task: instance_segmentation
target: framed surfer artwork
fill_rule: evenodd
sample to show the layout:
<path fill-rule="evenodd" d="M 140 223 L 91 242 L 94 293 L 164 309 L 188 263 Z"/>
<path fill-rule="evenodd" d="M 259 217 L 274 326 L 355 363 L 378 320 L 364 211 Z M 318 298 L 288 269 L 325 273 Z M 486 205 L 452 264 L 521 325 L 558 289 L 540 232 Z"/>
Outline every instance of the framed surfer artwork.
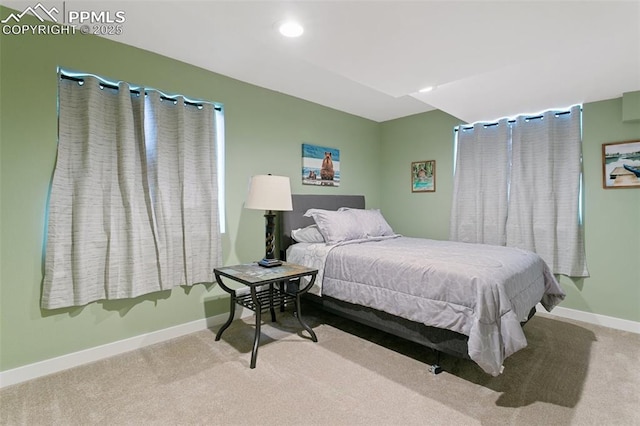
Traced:
<path fill-rule="evenodd" d="M 603 187 L 606 189 L 623 188 L 640 188 L 640 140 L 608 143 L 602 145 L 603 177 Z"/>
<path fill-rule="evenodd" d="M 436 167 L 435 160 L 431 160 L 427 161 L 411 162 L 411 188 L 412 192 L 435 192 L 436 188 Z"/>

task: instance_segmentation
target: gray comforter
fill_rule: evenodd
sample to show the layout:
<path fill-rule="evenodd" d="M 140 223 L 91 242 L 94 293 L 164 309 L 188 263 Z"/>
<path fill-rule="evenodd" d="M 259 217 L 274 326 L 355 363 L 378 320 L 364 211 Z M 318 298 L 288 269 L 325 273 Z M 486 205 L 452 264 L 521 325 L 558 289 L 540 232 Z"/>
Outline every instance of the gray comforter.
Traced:
<path fill-rule="evenodd" d="M 376 309 L 427 325 L 452 330 L 469 336 L 469 356 L 486 372 L 495 376 L 501 373 L 504 359 L 527 345 L 520 321 L 526 319 L 530 309 L 540 302 L 549 311 L 565 297 L 564 293 L 542 259 L 532 252 L 507 247 L 412 238 L 399 237 L 374 240 L 361 240 L 330 246 L 322 244 L 307 244 L 291 251 L 289 260 L 316 267 L 324 263 L 321 293 L 343 301 Z"/>

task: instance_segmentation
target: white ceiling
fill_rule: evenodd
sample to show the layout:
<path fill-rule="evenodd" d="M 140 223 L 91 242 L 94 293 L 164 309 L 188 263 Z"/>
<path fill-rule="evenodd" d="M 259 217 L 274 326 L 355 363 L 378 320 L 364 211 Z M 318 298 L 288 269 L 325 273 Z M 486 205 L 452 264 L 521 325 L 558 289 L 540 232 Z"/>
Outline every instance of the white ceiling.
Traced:
<path fill-rule="evenodd" d="M 640 91 L 640 1 L 367 1 L 237 1 L 213 1 L 65 2 L 66 9 L 82 6 L 92 10 L 126 11 L 123 33 L 111 39 L 180 60 L 237 79 L 376 121 L 384 121 L 438 108 L 469 123 L 623 96 L 623 92 Z M 277 32 L 277 23 L 287 18 L 295 18 L 305 27 L 305 33 L 298 39 L 286 39 Z M 436 86 L 431 93 L 417 93 L 424 86 Z"/>

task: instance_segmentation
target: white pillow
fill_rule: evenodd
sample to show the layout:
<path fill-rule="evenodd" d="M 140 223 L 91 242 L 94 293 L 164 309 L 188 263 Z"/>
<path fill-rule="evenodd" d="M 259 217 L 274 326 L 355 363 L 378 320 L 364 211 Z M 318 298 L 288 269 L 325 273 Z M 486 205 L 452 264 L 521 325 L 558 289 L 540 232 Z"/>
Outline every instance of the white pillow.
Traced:
<path fill-rule="evenodd" d="M 379 209 L 356 209 L 343 207 L 338 210 L 341 212 L 348 212 L 355 217 L 355 220 L 359 225 L 361 229 L 366 235 L 368 237 L 391 236 L 395 234 L 393 230 L 383 216 Z"/>
<path fill-rule="evenodd" d="M 291 236 L 296 242 L 305 243 L 324 243 L 325 241 L 323 236 L 320 232 L 317 225 L 311 225 L 304 228 L 300 228 L 291 231 Z"/>
<path fill-rule="evenodd" d="M 308 209 L 304 216 L 313 218 L 320 232 L 323 236 L 326 243 L 332 244 L 355 239 L 363 239 L 367 237 L 365 231 L 359 225 L 355 216 L 346 211 L 336 211 L 317 209 Z"/>

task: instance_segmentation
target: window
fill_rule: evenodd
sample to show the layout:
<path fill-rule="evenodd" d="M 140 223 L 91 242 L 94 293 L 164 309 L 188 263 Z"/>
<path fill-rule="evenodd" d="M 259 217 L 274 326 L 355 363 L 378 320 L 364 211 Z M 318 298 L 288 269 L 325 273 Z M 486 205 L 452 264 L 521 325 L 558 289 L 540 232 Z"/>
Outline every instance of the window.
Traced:
<path fill-rule="evenodd" d="M 449 239 L 460 241 L 503 245 L 531 250 L 539 254 L 554 273 L 580 277 L 588 276 L 584 251 L 583 225 L 581 218 L 582 160 L 581 147 L 581 106 L 575 106 L 567 111 L 549 111 L 533 116 L 518 116 L 514 120 L 502 119 L 495 123 L 477 123 L 471 126 L 460 126 L 457 131 L 454 189 Z"/>
<path fill-rule="evenodd" d="M 181 96 L 168 96 L 154 89 L 137 87 L 124 82 L 113 83 L 92 75 L 61 72 L 59 83 L 59 133 L 58 156 L 51 189 L 42 306 L 49 309 L 86 304 L 96 300 L 127 298 L 184 285 L 211 281 L 212 268 L 221 263 L 221 213 L 224 209 L 219 189 L 220 177 L 224 175 L 223 138 L 219 126 L 223 121 L 222 110 L 212 103 L 186 99 Z"/>

